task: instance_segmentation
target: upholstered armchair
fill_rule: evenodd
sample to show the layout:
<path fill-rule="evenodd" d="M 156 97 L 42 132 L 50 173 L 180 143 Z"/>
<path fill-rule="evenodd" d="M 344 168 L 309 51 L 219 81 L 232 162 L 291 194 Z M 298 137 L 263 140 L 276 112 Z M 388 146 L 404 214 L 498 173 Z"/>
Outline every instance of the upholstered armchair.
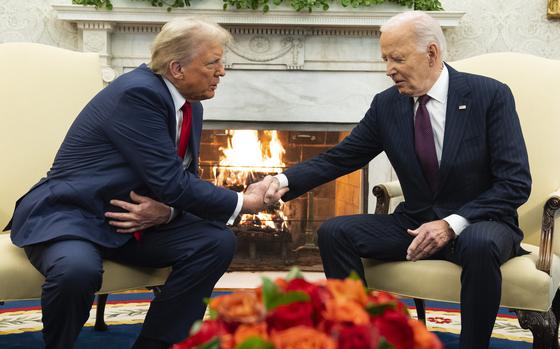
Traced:
<path fill-rule="evenodd" d="M 0 44 L 0 74 L 1 78 L 0 93 L 0 154 L 2 166 L 0 173 L 0 227 L 5 227 L 10 218 L 17 198 L 24 194 L 32 185 L 45 175 L 64 136 L 72 121 L 85 104 L 103 87 L 99 58 L 97 54 L 83 53 L 32 43 Z M 13 246 L 8 234 L 0 234 L 0 305 L 3 301 L 39 298 L 44 277 L 29 263 L 23 249 Z M 98 298 L 96 329 L 106 329 L 103 313 L 108 293 L 126 290 L 163 285 L 171 270 L 131 267 L 105 260 L 103 282 Z"/>
<path fill-rule="evenodd" d="M 560 204 L 560 161 L 558 156 L 560 149 L 560 61 L 552 60 L 516 53 L 495 53 L 478 56 L 449 64 L 460 71 L 490 76 L 507 84 L 513 92 L 527 145 L 533 182 L 532 191 L 528 202 L 519 209 L 520 225 L 526 235 L 522 246 L 532 254 L 514 258 L 504 264 L 501 268 L 503 277 L 501 306 L 515 310 L 521 327 L 531 329 L 534 339 L 532 348 L 558 348 L 558 322 L 560 318 L 560 296 L 558 292 L 560 277 L 560 246 L 554 240 L 554 224 Z M 384 262 L 364 259 L 366 277 L 369 287 L 387 291 L 415 299 L 419 318 L 425 321 L 424 299 L 458 303 L 460 299 L 460 267 L 447 261 L 425 260 L 414 262 Z M 377 199 L 376 214 L 387 214 L 396 204 L 404 199 L 398 181 L 375 186 L 373 192 Z"/>

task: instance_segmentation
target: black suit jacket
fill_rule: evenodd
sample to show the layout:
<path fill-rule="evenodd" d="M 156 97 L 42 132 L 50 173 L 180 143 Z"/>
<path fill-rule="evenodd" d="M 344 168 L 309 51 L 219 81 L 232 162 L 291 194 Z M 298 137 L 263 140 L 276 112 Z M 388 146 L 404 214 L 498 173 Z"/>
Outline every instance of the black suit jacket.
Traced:
<path fill-rule="evenodd" d="M 395 86 L 376 95 L 363 119 L 341 143 L 317 157 L 288 169 L 285 173 L 289 182 L 290 191 L 283 198 L 289 200 L 319 185 L 361 168 L 381 152 L 385 151 L 398 176 L 406 200 L 397 207 L 396 212 L 404 212 L 424 221 L 440 219 L 454 213 L 463 216 L 472 223 L 483 220 L 494 220 L 506 223 L 518 233 L 518 243 L 523 238 L 517 224 L 517 208 L 528 199 L 531 183 L 527 153 L 512 93 L 506 85 L 491 78 L 458 72 L 449 66 L 449 85 L 443 148 L 439 172 L 439 188 L 436 194 L 432 192 L 424 176 L 414 149 L 413 99 L 400 94 Z"/>
<path fill-rule="evenodd" d="M 70 128 L 46 177 L 42 179 L 24 196 L 18 201 L 12 220 L 11 228 L 12 240 L 18 247 L 56 239 L 78 238 L 88 240 L 104 246 L 113 247 L 120 246 L 130 239 L 131 235 L 116 233 L 114 228 L 108 225 L 103 212 L 117 210 L 108 202 L 113 198 L 129 200 L 129 192 L 133 190 L 184 211 L 194 219 L 198 217 L 226 222 L 232 214 L 237 204 L 237 194 L 233 191 L 217 187 L 197 177 L 197 163 L 202 122 L 202 105 L 198 102 L 192 103 L 193 115 L 192 133 L 189 144 L 194 160 L 186 171 L 182 167 L 182 160 L 176 154 L 175 136 L 176 132 L 176 114 L 171 96 L 162 78 L 150 70 L 145 64 L 133 71 L 121 76 L 94 97 L 80 113 Z"/>

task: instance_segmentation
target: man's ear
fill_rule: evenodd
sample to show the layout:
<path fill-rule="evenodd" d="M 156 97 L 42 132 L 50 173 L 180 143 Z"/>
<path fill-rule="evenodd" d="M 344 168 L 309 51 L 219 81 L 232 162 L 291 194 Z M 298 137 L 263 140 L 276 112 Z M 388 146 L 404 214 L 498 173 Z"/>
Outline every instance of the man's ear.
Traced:
<path fill-rule="evenodd" d="M 184 70 L 182 66 L 179 62 L 175 61 L 171 61 L 168 66 L 168 70 L 170 75 L 173 79 L 182 80 L 184 77 Z"/>
<path fill-rule="evenodd" d="M 430 43 L 428 46 L 427 55 L 429 61 L 429 65 L 432 66 L 437 63 L 438 59 L 440 55 L 439 47 L 434 43 Z"/>

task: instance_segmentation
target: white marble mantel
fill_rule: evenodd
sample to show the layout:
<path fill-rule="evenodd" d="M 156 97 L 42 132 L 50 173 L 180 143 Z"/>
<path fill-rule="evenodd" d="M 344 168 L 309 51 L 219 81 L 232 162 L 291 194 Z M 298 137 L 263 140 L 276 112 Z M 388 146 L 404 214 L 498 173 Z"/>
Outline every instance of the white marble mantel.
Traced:
<path fill-rule="evenodd" d="M 406 8 L 393 4 L 384 4 L 365 9 L 357 9 L 332 6 L 329 11 L 297 12 L 289 8 L 276 8 L 265 14 L 259 11 L 223 10 L 221 0 L 193 1 L 192 7 L 178 8 L 170 12 L 163 8 L 153 7 L 144 3 L 127 0 L 116 0 L 112 11 L 71 4 L 71 0 L 53 5 L 59 20 L 76 23 L 80 33 L 81 50 L 100 53 L 105 69 L 104 79 L 108 82 L 128 68 L 135 66 L 147 59 L 149 43 L 162 24 L 176 16 L 205 16 L 227 27 L 237 40 L 228 49 L 224 58 L 227 69 L 354 71 L 382 71 L 376 46 L 380 26 L 390 17 Z M 462 16 L 463 12 L 432 12 L 433 16 L 446 28 L 455 27 Z"/>

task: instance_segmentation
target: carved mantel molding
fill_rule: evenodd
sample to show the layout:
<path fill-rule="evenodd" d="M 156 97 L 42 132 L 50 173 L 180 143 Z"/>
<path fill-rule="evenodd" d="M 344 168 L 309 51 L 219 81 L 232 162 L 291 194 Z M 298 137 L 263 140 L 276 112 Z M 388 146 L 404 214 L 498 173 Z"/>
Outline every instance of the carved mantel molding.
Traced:
<path fill-rule="evenodd" d="M 149 44 L 164 23 L 177 16 L 205 16 L 230 29 L 236 41 L 225 52 L 224 60 L 227 69 L 260 70 L 361 71 L 381 71 L 383 67 L 377 47 L 380 26 L 397 13 L 407 9 L 397 5 L 381 5 L 370 9 L 332 8 L 328 11 L 296 12 L 291 9 L 274 9 L 265 14 L 258 11 L 223 11 L 221 2 L 216 0 L 198 1 L 188 8 L 179 8 L 169 12 L 162 8 L 152 7 L 142 3 L 120 0 L 111 11 L 69 4 L 58 4 L 52 5 L 59 20 L 75 23 L 79 31 L 80 46 L 83 51 L 99 53 L 104 67 L 103 73 L 105 81 L 109 82 L 125 70 L 148 60 L 149 54 Z M 431 13 L 445 29 L 457 26 L 464 12 L 442 12 Z"/>

